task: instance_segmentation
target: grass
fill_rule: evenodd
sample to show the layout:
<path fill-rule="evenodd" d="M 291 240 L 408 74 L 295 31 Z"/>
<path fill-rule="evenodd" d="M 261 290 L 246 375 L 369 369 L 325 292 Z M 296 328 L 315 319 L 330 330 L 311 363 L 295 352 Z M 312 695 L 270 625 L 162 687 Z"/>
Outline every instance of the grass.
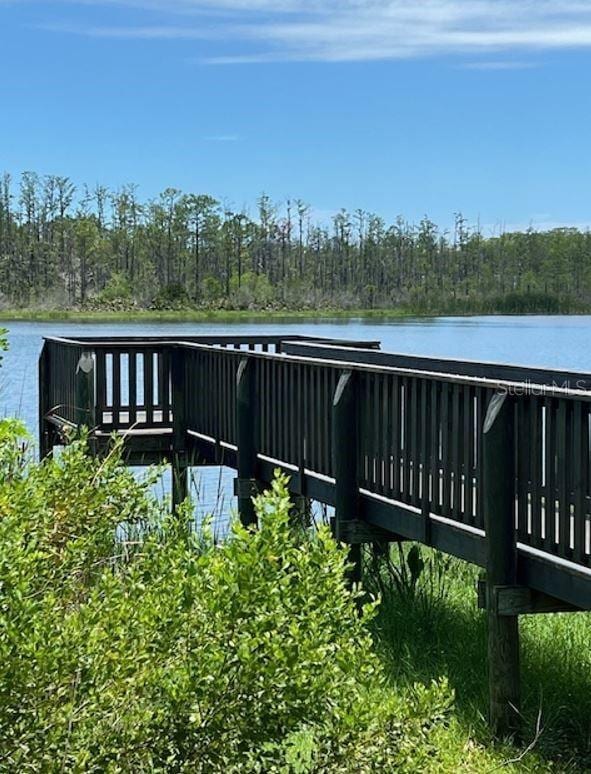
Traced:
<path fill-rule="evenodd" d="M 591 771 L 591 614 L 584 613 L 524 616 L 520 618 L 521 641 L 523 734 L 521 747 L 494 744 L 487 729 L 486 624 L 484 612 L 477 609 L 475 586 L 478 570 L 470 565 L 422 548 L 427 566 L 415 590 L 395 588 L 391 582 L 382 583 L 383 600 L 376 623 L 377 640 L 392 681 L 402 692 L 415 681 L 427 682 L 445 675 L 456 694 L 455 712 L 447 729 L 441 732 L 438 741 L 444 771 L 490 771 L 502 766 L 504 770 L 568 772 Z M 370 584 L 377 590 L 374 572 Z"/>
<path fill-rule="evenodd" d="M 524 316 L 535 314 L 554 315 L 561 315 L 568 312 L 550 312 L 542 309 L 535 311 L 494 311 L 476 306 L 469 311 L 446 308 L 429 312 L 406 307 L 364 309 L 360 308 L 341 309 L 334 308 L 294 310 L 282 309 L 239 310 L 209 309 L 161 310 L 140 309 L 129 311 L 103 310 L 95 311 L 68 309 L 40 309 L 32 308 L 0 310 L 0 321 L 41 321 L 94 323 L 143 322 L 199 322 L 222 323 L 291 322 L 302 320 L 331 320 L 340 319 L 344 321 L 356 318 L 383 320 L 414 318 L 429 318 L 440 316 L 467 317 L 477 315 L 487 315 L 506 314 Z M 591 310 L 587 306 L 569 310 L 568 314 L 589 314 Z"/>
<path fill-rule="evenodd" d="M 208 322 L 231 323 L 266 322 L 270 321 L 285 322 L 302 320 L 368 318 L 387 319 L 426 315 L 414 314 L 407 309 L 335 309 L 328 308 L 320 310 L 316 309 L 291 311 L 285 310 L 171 310 L 97 311 L 25 309 L 0 310 L 0 321 L 67 321 L 91 323 L 96 322 Z"/>

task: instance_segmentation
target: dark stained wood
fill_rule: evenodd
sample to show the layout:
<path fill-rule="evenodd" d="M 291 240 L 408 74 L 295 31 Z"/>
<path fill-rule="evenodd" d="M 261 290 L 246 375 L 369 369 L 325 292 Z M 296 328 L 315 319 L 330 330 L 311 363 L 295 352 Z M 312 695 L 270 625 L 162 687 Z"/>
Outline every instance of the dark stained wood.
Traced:
<path fill-rule="evenodd" d="M 50 391 L 49 387 L 51 382 L 50 367 L 50 352 L 48 347 L 44 346 L 40 354 L 38 364 L 39 395 L 38 399 L 39 423 L 39 454 L 41 460 L 49 456 L 52 450 L 52 431 L 45 418 L 51 408 L 50 403 Z"/>
<path fill-rule="evenodd" d="M 589 442 L 591 379 L 588 375 L 382 353 L 334 341 L 301 341 L 296 337 L 193 337 L 177 340 L 158 337 L 46 339 L 39 363 L 40 454 L 47 455 L 55 441 L 67 442 L 72 429 L 91 420 L 93 451 L 104 453 L 113 430 L 122 434 L 129 464 L 150 464 L 167 459 L 173 464 L 173 502 L 178 505 L 186 493 L 188 463 L 237 467 L 240 514 L 246 524 L 255 521 L 250 494 L 272 480 L 275 467 L 290 475 L 290 492 L 337 507 L 336 531 L 356 545 L 351 548 L 355 579 L 360 577 L 360 541 L 416 540 L 488 569 L 489 615 L 491 682 L 491 716 L 498 733 L 513 732 L 513 716 L 507 710 L 507 698 L 517 681 L 517 614 L 591 608 L 589 517 L 591 510 L 591 453 Z M 483 434 L 484 410 L 497 389 L 512 392 L 489 433 Z M 92 379 L 80 377 L 75 370 L 84 351 L 91 354 L 95 367 Z M 531 390 L 532 383 L 549 387 L 543 391 Z M 565 384 L 580 391 L 564 391 Z"/>
<path fill-rule="evenodd" d="M 486 531 L 487 562 L 486 571 L 487 599 L 492 601 L 499 586 L 514 586 L 517 582 L 517 551 L 514 526 L 514 422 L 515 414 L 513 402 L 507 395 L 496 395 L 489 404 L 484 427 L 483 494 Z M 489 673 L 490 723 L 494 733 L 501 737 L 518 734 L 520 699 L 519 649 L 518 616 L 500 615 L 493 605 L 488 605 L 488 659 Z"/>
<path fill-rule="evenodd" d="M 346 524 L 357 521 L 359 510 L 359 491 L 357 479 L 358 464 L 357 459 L 358 442 L 357 437 L 357 402 L 358 394 L 356 377 L 351 371 L 343 371 L 339 378 L 332 405 L 333 447 L 335 479 L 335 531 L 337 540 L 344 540 L 346 536 Z M 352 566 L 350 577 L 352 584 L 361 580 L 361 559 L 360 546 L 355 544 L 350 546 L 350 559 Z"/>
<path fill-rule="evenodd" d="M 257 442 L 256 435 L 257 417 L 256 413 L 255 372 L 253 360 L 245 358 L 240 361 L 237 373 L 236 408 L 237 444 L 237 472 L 239 480 L 255 482 L 257 475 Z M 242 495 L 238 499 L 238 509 L 241 521 L 245 527 L 256 523 L 257 519 L 252 497 L 242 489 Z"/>

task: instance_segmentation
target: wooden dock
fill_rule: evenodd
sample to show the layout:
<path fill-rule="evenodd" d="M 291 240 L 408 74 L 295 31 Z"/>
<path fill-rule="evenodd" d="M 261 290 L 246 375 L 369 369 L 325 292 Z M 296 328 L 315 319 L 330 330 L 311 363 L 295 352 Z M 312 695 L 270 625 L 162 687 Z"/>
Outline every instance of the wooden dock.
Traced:
<path fill-rule="evenodd" d="M 519 614 L 591 609 L 591 378 L 590 374 L 384 353 L 377 342 L 353 342 L 285 336 L 204 336 L 182 338 L 46 338 L 39 361 L 41 454 L 45 456 L 81 424 L 91 428 L 92 447 L 99 455 L 113 433 L 123 434 L 130 465 L 171 461 L 174 473 L 173 500 L 178 503 L 187 493 L 187 468 L 198 465 L 225 465 L 237 469 L 236 489 L 241 517 L 246 524 L 255 519 L 250 496 L 268 483 L 277 467 L 289 474 L 292 494 L 335 506 L 336 537 L 352 546 L 350 555 L 359 562 L 359 545 L 402 540 L 418 541 L 482 567 L 488 574 L 479 589 L 479 603 L 488 610 L 491 722 L 499 735 L 517 731 L 519 701 L 518 618 Z"/>

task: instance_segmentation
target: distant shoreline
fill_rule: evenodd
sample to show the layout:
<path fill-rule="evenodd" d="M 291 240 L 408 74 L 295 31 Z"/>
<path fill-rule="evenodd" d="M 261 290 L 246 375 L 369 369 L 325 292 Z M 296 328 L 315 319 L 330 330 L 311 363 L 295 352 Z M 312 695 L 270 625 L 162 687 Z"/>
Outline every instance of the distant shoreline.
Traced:
<path fill-rule="evenodd" d="M 91 322 L 200 322 L 240 323 L 249 322 L 312 320 L 317 319 L 341 319 L 345 320 L 354 318 L 401 319 L 413 317 L 432 317 L 432 314 L 416 313 L 398 309 L 351 309 L 343 310 L 333 309 L 311 310 L 147 310 L 121 311 L 45 310 L 17 309 L 0 311 L 0 322 L 20 321 Z"/>
<path fill-rule="evenodd" d="M 328 320 L 373 319 L 377 320 L 445 317 L 502 316 L 578 316 L 591 313 L 590 311 L 560 312 L 537 311 L 524 313 L 518 312 L 476 310 L 471 312 L 447 310 L 428 312 L 403 309 L 373 309 L 271 310 L 145 310 L 123 311 L 45 310 L 31 309 L 0 310 L 0 323 L 17 322 L 56 322 L 105 323 L 165 322 L 261 323 L 266 321 L 291 322 L 302 320 Z"/>

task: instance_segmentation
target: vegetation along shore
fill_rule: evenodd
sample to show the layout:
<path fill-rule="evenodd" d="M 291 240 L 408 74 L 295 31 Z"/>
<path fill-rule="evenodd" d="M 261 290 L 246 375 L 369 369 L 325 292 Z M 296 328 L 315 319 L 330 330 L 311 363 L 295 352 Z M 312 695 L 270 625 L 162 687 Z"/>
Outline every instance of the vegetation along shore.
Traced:
<path fill-rule="evenodd" d="M 90 313 L 148 312 L 153 320 L 158 312 L 177 311 L 183 320 L 243 310 L 264 315 L 294 313 L 335 315 L 335 311 L 371 314 L 571 313 L 591 310 L 591 232 L 573 228 L 508 232 L 469 224 L 461 214 L 455 214 L 452 229 L 442 229 L 426 216 L 417 224 L 396 216 L 392 222 L 366 210 L 341 210 L 326 220 L 317 219 L 311 206 L 298 198 L 275 203 L 265 193 L 258 198 L 252 212 L 223 205 L 212 196 L 167 188 L 156 199 L 141 201 L 133 184 L 112 192 L 102 186 L 77 188 L 69 178 L 25 172 L 16 184 L 7 173 L 0 178 L 0 306 L 4 318 L 59 319 L 72 309 L 78 319 L 98 319 Z"/>

